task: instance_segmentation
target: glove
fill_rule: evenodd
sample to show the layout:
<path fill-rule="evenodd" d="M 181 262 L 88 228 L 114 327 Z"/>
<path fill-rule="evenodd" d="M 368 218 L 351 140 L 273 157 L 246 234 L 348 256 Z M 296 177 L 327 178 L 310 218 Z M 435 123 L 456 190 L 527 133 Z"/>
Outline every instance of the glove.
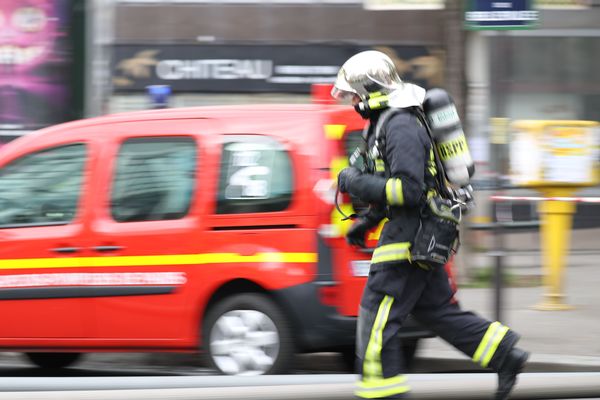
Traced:
<path fill-rule="evenodd" d="M 371 229 L 372 225 L 366 218 L 357 218 L 354 222 L 348 231 L 346 235 L 346 239 L 347 243 L 354 246 L 365 247 L 365 237 L 367 232 Z"/>
<path fill-rule="evenodd" d="M 347 193 L 353 179 L 363 174 L 361 171 L 355 167 L 345 167 L 338 175 L 338 187 L 341 193 Z"/>

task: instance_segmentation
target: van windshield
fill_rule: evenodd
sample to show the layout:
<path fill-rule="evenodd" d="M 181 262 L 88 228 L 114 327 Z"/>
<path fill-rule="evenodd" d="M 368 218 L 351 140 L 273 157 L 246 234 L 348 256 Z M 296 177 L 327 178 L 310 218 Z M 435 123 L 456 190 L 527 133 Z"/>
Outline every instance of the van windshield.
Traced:
<path fill-rule="evenodd" d="M 84 176 L 85 148 L 84 144 L 74 144 L 45 150 L 29 154 L 15 160 L 0 170 L 0 227 L 9 227 L 66 224 L 73 220 L 76 214 L 78 201 Z"/>

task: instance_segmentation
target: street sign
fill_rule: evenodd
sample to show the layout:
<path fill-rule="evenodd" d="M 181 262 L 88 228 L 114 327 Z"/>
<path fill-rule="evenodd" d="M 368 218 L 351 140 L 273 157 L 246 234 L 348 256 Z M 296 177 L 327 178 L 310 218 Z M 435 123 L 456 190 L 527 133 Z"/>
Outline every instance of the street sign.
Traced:
<path fill-rule="evenodd" d="M 486 30 L 528 29 L 534 27 L 538 20 L 539 16 L 539 12 L 533 8 L 533 0 L 519 0 L 505 1 L 483 0 L 468 0 L 465 15 L 465 28 L 472 30 Z"/>
<path fill-rule="evenodd" d="M 443 9 L 445 6 L 445 0 L 363 0 L 364 8 L 370 10 L 408 10 L 431 9 Z"/>

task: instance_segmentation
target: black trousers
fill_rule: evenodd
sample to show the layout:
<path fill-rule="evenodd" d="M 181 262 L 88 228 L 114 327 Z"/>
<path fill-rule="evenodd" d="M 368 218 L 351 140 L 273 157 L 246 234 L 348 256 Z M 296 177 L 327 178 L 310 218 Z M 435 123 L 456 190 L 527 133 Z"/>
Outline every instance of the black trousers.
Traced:
<path fill-rule="evenodd" d="M 402 398 L 410 389 L 406 381 L 404 361 L 402 357 L 401 342 L 396 336 L 408 314 L 412 314 L 415 319 L 481 365 L 496 370 L 509 350 L 515 345 L 519 336 L 507 327 L 497 322 L 491 322 L 468 311 L 462 310 L 453 298 L 453 293 L 445 268 L 437 268 L 426 270 L 408 262 L 397 262 L 377 265 L 371 269 L 361 302 L 357 331 L 357 362 L 360 379 L 357 383 L 356 394 L 359 398 L 383 398 L 387 399 Z"/>

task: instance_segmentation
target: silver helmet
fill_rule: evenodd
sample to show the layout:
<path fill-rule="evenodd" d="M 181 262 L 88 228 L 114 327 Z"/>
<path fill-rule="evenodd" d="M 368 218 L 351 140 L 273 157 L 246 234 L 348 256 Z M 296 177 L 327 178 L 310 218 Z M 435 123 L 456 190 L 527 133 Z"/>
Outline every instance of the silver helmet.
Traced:
<path fill-rule="evenodd" d="M 368 99 L 370 94 L 377 93 L 380 95 L 388 94 L 402 86 L 402 81 L 400 78 L 393 62 L 387 55 L 378 51 L 371 50 L 358 53 L 347 60 L 342 66 L 339 71 L 333 88 L 330 95 L 336 99 L 344 99 L 356 94 L 363 100 Z"/>

